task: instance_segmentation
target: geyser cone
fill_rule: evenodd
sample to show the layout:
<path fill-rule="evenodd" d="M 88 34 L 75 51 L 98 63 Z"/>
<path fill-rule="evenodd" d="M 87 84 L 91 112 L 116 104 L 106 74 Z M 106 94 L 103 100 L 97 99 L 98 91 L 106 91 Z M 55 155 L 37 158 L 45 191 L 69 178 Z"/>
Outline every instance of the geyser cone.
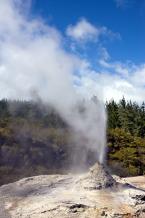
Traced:
<path fill-rule="evenodd" d="M 90 168 L 89 172 L 80 180 L 81 185 L 86 189 L 99 189 L 108 188 L 113 186 L 117 183 L 116 182 L 106 169 L 102 164 L 100 164 L 97 162 L 94 166 Z"/>

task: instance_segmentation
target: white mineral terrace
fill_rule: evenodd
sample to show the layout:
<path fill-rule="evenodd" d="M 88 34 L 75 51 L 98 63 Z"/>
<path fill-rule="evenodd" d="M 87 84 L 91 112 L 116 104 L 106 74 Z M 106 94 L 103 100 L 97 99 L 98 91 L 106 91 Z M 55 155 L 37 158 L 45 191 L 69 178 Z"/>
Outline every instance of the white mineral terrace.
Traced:
<path fill-rule="evenodd" d="M 101 165 L 97 164 L 92 167 L 88 173 L 80 175 L 49 175 L 32 177 L 23 179 L 17 182 L 0 187 L 0 218 L 5 218 L 75 218 L 79 217 L 83 218 L 116 217 L 138 217 L 145 218 L 145 176 L 122 179 L 118 177 L 109 175 Z"/>

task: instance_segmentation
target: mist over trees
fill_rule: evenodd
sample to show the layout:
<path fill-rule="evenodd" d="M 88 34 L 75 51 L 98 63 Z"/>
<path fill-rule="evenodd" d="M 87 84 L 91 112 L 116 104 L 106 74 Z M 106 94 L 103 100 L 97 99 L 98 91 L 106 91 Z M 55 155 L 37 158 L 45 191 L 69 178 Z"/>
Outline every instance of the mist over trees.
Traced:
<path fill-rule="evenodd" d="M 0 184 L 11 182 L 23 177 L 27 176 L 40 175 L 38 174 L 64 173 L 69 171 L 74 161 L 78 166 L 80 163 L 80 156 L 73 157 L 74 150 L 76 153 L 85 152 L 85 147 L 77 147 L 71 137 L 71 128 L 65 123 L 52 107 L 47 107 L 40 102 L 26 101 L 12 101 L 4 99 L 0 101 Z M 145 104 L 144 102 L 140 105 L 135 102 L 127 101 L 123 98 L 117 103 L 113 100 L 109 102 L 106 102 L 106 110 L 108 115 L 107 132 L 107 164 L 112 172 L 121 176 L 132 176 L 145 174 Z M 86 160 L 88 167 L 96 161 L 96 158 L 93 153 L 89 152 Z M 81 103 L 80 111 L 83 108 Z"/>

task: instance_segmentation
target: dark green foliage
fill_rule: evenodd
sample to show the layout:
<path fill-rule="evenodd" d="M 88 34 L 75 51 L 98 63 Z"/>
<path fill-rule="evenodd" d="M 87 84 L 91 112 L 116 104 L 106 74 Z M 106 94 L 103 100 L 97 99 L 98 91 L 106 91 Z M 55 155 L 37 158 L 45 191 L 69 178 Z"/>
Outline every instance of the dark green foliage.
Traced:
<path fill-rule="evenodd" d="M 132 175 L 133 176 L 137 175 L 141 175 L 145 173 L 145 139 L 138 137 L 132 136 L 131 133 L 127 132 L 126 131 L 122 129 L 116 128 L 117 129 L 108 130 L 108 142 L 109 140 L 108 147 L 108 162 L 114 173 L 116 173 L 122 176 L 128 176 Z"/>
<path fill-rule="evenodd" d="M 121 123 L 119 115 L 119 107 L 115 101 L 113 99 L 111 102 L 107 103 L 106 104 L 108 115 L 108 128 L 110 129 L 118 127 L 120 127 Z"/>
<path fill-rule="evenodd" d="M 126 102 L 125 98 L 123 98 L 118 104 L 113 100 L 110 102 L 108 103 L 107 101 L 106 106 L 108 114 L 108 129 L 111 129 L 120 128 L 126 131 L 131 133 L 134 136 L 145 137 L 145 106 L 144 102 L 140 107 L 136 102 L 130 102 L 132 101 Z"/>
<path fill-rule="evenodd" d="M 113 101 L 106 104 L 107 109 L 108 113 L 108 162 L 113 172 L 121 176 L 140 175 L 145 173 L 145 104 L 139 105 L 137 103 L 129 101 L 127 103 L 124 97 L 118 104 Z"/>

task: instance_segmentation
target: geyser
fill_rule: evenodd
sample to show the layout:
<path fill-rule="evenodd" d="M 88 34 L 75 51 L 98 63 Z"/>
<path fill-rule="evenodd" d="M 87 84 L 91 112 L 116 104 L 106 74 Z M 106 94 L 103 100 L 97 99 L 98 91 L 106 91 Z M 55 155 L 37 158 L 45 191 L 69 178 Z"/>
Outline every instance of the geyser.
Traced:
<path fill-rule="evenodd" d="M 70 103 L 70 108 L 66 114 L 66 109 L 64 110 L 65 114 L 60 113 L 63 117 L 72 128 L 74 130 L 73 133 L 74 140 L 76 141 L 76 144 L 82 148 L 84 147 L 84 149 L 86 152 L 86 154 L 80 151 L 80 158 L 85 159 L 87 155 L 87 152 L 91 151 L 92 152 L 96 155 L 98 162 L 103 163 L 105 156 L 106 135 L 106 113 L 105 108 L 102 102 L 95 97 L 92 98 L 94 99 L 88 100 L 84 100 L 80 106 L 80 104 L 76 104 L 74 108 Z M 76 97 L 74 96 L 77 100 L 77 95 Z"/>
<path fill-rule="evenodd" d="M 105 154 L 106 134 L 106 115 L 104 106 L 100 99 L 101 99 L 100 94 L 97 93 L 98 99 L 88 100 L 85 95 L 82 94 L 80 85 L 75 83 L 76 78 L 81 78 L 89 68 L 85 60 L 70 52 L 64 48 L 63 43 L 64 38 L 55 28 L 45 23 L 41 20 L 36 18 L 30 19 L 23 11 L 20 7 L 23 5 L 21 0 L 0 0 L 0 10 L 8 15 L 0 16 L 0 76 L 1 98 L 21 99 L 33 99 L 37 96 L 47 105 L 51 105 L 69 125 L 72 129 L 74 134 L 74 138 L 78 145 L 84 146 L 86 148 L 86 152 L 91 151 L 96 154 L 97 160 L 101 163 L 103 162 Z M 85 159 L 85 155 L 80 154 L 80 158 Z"/>
<path fill-rule="evenodd" d="M 82 176 L 82 177 L 78 182 L 79 186 L 81 185 L 82 188 L 89 190 L 103 189 L 110 188 L 116 185 L 117 184 L 116 182 L 103 165 L 104 164 L 102 164 L 97 163 L 92 166 L 94 167 L 91 167 L 88 173 Z"/>

